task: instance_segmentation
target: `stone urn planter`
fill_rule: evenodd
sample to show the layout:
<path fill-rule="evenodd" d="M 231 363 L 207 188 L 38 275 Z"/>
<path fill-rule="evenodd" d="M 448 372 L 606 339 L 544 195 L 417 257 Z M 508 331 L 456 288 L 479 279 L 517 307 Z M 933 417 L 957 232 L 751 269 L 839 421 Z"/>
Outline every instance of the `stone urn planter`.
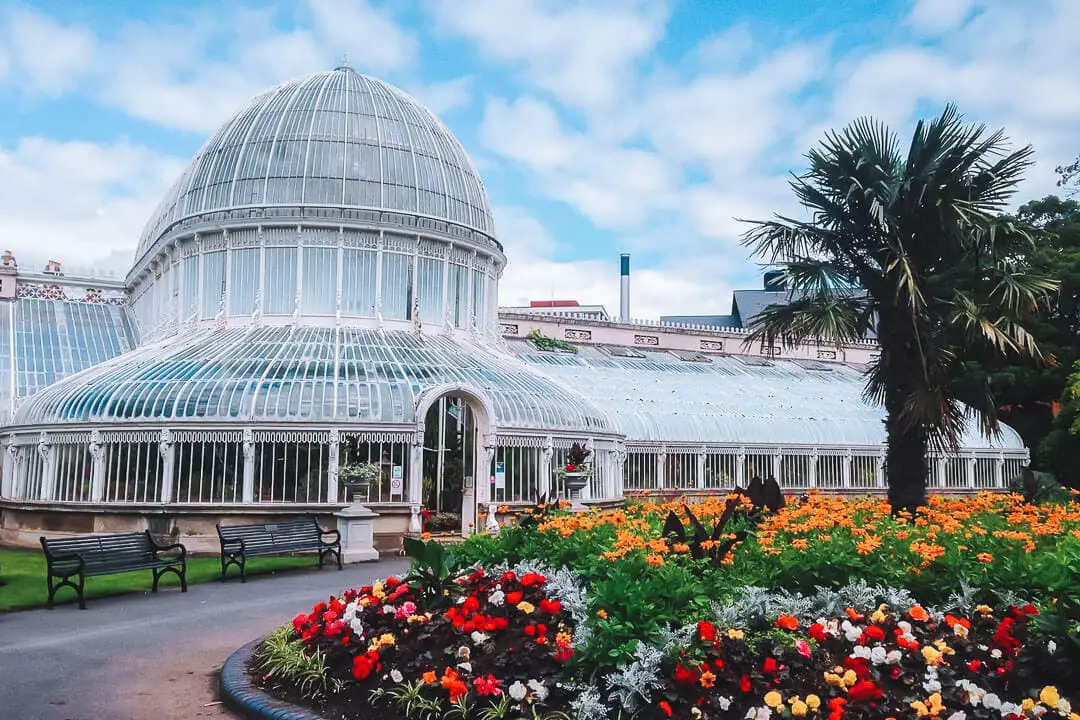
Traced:
<path fill-rule="evenodd" d="M 568 493 L 571 504 L 569 510 L 572 512 L 585 512 L 589 509 L 581 503 L 582 492 L 588 483 L 590 475 L 587 473 L 574 471 L 564 473 L 565 486 Z"/>

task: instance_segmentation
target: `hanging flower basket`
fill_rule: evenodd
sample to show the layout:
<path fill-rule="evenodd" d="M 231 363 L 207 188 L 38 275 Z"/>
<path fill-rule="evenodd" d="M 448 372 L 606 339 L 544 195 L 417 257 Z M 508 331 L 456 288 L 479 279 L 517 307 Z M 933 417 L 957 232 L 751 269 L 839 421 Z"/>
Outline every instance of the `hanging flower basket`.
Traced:
<path fill-rule="evenodd" d="M 366 495 L 371 485 L 380 482 L 382 475 L 382 468 L 377 463 L 352 463 L 338 466 L 338 478 L 350 492 Z"/>

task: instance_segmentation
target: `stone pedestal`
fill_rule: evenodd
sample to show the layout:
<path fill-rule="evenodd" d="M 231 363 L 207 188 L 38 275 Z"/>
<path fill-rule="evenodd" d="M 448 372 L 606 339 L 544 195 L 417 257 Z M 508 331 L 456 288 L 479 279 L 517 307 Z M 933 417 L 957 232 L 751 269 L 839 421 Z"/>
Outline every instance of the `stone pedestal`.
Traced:
<path fill-rule="evenodd" d="M 354 502 L 336 514 L 338 518 L 338 528 L 341 535 L 342 559 L 343 563 L 356 563 L 374 561 L 379 560 L 379 554 L 374 547 L 374 520 L 377 514 L 361 504 Z"/>

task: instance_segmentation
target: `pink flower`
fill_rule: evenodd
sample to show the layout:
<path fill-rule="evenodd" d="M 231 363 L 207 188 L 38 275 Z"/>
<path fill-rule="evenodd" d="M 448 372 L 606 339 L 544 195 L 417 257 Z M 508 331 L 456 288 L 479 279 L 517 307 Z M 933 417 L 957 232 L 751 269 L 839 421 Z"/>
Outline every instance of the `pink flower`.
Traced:
<path fill-rule="evenodd" d="M 399 621 L 406 619 L 412 615 L 416 614 L 417 607 L 415 603 L 411 601 L 406 601 L 400 606 L 398 608 L 395 613 L 395 619 Z"/>
<path fill-rule="evenodd" d="M 796 649 L 799 653 L 801 655 L 807 658 L 811 658 L 811 648 L 808 641 L 799 639 L 795 644 Z"/>
<path fill-rule="evenodd" d="M 503 694 L 499 684 L 501 683 L 490 674 L 486 677 L 477 677 L 474 681 L 474 685 L 478 696 L 497 696 Z"/>

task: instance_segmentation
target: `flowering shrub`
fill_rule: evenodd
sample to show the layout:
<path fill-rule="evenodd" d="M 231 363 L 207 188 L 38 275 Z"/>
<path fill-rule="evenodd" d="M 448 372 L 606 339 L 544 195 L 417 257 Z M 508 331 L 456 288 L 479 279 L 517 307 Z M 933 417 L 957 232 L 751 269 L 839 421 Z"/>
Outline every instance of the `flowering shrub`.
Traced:
<path fill-rule="evenodd" d="M 322 702 L 340 713 L 339 717 L 371 717 L 371 708 L 386 706 L 444 708 L 503 702 L 524 710 L 566 701 L 553 681 L 573 655 L 572 622 L 559 601 L 546 592 L 547 578 L 537 573 L 518 574 L 510 570 L 491 577 L 480 569 L 457 577 L 457 603 L 437 612 L 422 612 L 419 591 L 394 576 L 316 604 L 310 613 L 302 613 L 292 620 L 292 636 L 307 654 L 322 656 L 327 675 L 336 682 L 320 684 L 336 689 Z M 259 669 L 264 685 L 285 695 L 296 694 L 296 687 Z"/>
<path fill-rule="evenodd" d="M 966 718 L 1078 718 L 1062 691 L 1071 691 L 1075 677 L 1060 689 L 1040 679 L 1041 654 L 1057 650 L 1051 643 L 1028 647 L 1028 619 L 1039 612 L 1034 606 L 1013 607 L 1001 618 L 983 605 L 971 618 L 947 614 L 937 617 L 917 604 L 898 614 L 883 604 L 867 615 L 848 608 L 844 614 L 805 625 L 789 614 L 776 617 L 773 631 L 753 638 L 741 628 L 724 628 L 707 620 L 696 623 L 686 644 L 666 663 L 663 681 L 657 689 L 656 702 L 641 712 L 641 718 L 708 717 L 768 718 L 773 717 L 869 718 L 910 717 L 962 720 Z"/>

